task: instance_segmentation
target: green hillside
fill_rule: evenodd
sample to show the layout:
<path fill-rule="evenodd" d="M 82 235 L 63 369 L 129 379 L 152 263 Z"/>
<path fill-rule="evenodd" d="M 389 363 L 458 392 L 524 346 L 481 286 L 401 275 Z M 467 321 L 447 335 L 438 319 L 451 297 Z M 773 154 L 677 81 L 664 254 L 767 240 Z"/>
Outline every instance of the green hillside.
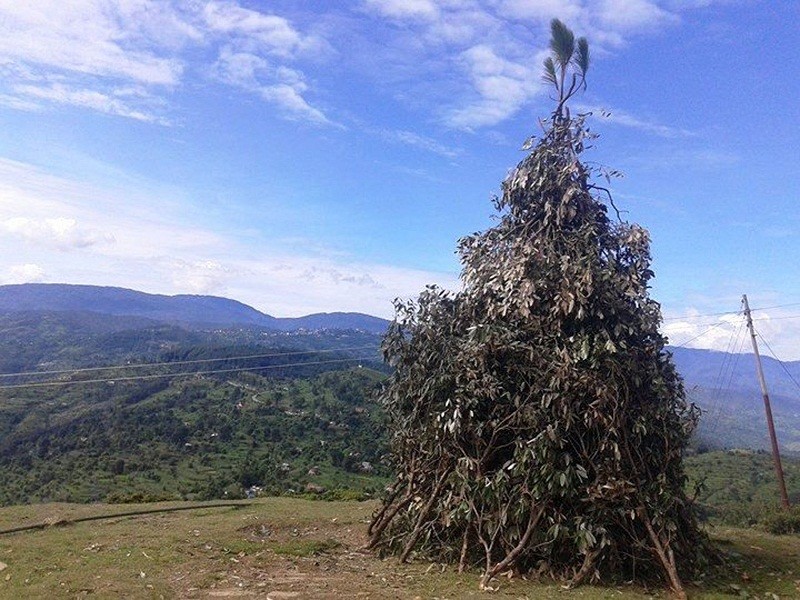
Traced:
<path fill-rule="evenodd" d="M 263 494 L 309 494 L 330 499 L 380 494 L 390 472 L 382 460 L 386 447 L 380 407 L 373 402 L 374 392 L 384 376 L 378 353 L 379 336 L 361 331 L 307 331 L 288 333 L 251 328 L 187 329 L 139 318 L 41 312 L 0 315 L 0 365 L 4 374 L 0 383 L 0 427 L 0 505 L 55 501 L 86 502 L 241 497 L 249 486 L 259 486 Z M 690 490 L 700 482 L 704 483 L 696 499 L 705 517 L 712 521 L 744 525 L 763 523 L 778 503 L 770 455 L 763 452 L 736 451 L 697 452 L 686 459 Z M 730 446 L 756 446 L 764 436 L 760 406 L 741 394 L 711 401 L 693 389 L 693 396 L 713 409 L 704 415 L 695 448 L 702 450 L 721 440 Z M 133 367 L 41 376 L 7 376 L 15 371 L 56 370 L 147 362 L 162 363 L 142 369 Z M 784 465 L 792 498 L 800 501 L 800 462 L 787 455 Z M 96 379 L 100 382 L 50 387 L 6 387 L 55 379 L 63 382 Z M 787 425 L 793 417 L 779 406 L 776 415 Z M 209 370 L 250 369 L 254 371 L 207 374 Z M 189 374 L 175 378 L 161 376 L 177 372 Z M 142 375 L 153 379 L 125 380 Z"/>
<path fill-rule="evenodd" d="M 244 489 L 257 484 L 269 493 L 303 492 L 308 483 L 331 490 L 344 489 L 376 492 L 381 486 L 383 443 L 379 414 L 370 398 L 383 376 L 374 370 L 359 368 L 310 375 L 302 371 L 274 379 L 246 372 L 229 377 L 212 378 L 198 375 L 190 378 L 77 385 L 64 388 L 39 388 L 4 391 L 0 403 L 0 504 L 66 500 L 72 502 L 241 497 Z"/>
<path fill-rule="evenodd" d="M 780 502 L 771 453 L 738 449 L 734 450 L 709 452 L 687 457 L 685 463 L 691 491 L 700 483 L 697 501 L 705 518 L 715 522 L 722 522 L 734 525 L 747 526 L 761 523 L 779 510 Z M 790 500 L 795 504 L 800 502 L 800 458 L 785 456 L 782 461 Z"/>

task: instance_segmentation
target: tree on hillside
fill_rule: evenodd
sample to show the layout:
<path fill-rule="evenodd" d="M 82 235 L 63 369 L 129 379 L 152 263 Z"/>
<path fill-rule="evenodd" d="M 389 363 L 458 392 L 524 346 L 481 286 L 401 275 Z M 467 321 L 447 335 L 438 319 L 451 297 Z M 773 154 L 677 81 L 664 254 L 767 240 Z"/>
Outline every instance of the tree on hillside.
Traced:
<path fill-rule="evenodd" d="M 566 102 L 584 86 L 589 62 L 588 44 L 555 19 L 552 24 L 551 56 L 545 62 L 545 80 L 554 86 L 556 107 L 529 155 L 507 177 L 495 202 L 498 225 L 460 240 L 463 290 L 455 295 L 430 285 L 415 301 L 396 303 L 397 315 L 383 343 L 384 357 L 395 370 L 381 396 L 389 421 L 396 478 L 369 527 L 370 547 L 406 560 L 415 555 L 457 564 L 460 570 L 481 566 L 483 587 L 501 572 L 533 573 L 566 579 L 571 587 L 587 580 L 664 582 L 683 597 L 682 579 L 697 574 L 713 554 L 686 495 L 682 453 L 697 422 L 698 410 L 686 402 L 683 387 L 659 330 L 660 306 L 647 294 L 651 276 L 648 232 L 638 225 L 610 220 L 601 188 L 592 181 L 596 174 L 580 158 L 591 136 L 583 115 L 572 117 Z"/>

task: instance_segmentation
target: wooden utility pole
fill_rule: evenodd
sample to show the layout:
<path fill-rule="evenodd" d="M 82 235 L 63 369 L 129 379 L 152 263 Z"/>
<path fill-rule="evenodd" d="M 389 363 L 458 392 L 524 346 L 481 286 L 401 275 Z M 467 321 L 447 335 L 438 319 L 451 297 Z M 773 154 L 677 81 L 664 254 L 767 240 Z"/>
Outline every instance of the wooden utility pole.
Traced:
<path fill-rule="evenodd" d="M 781 498 L 781 503 L 784 508 L 789 508 L 790 504 L 786 488 L 777 439 L 774 425 L 768 392 L 762 366 L 747 296 L 743 295 L 744 312 L 751 337 L 756 364 L 757 374 L 762 392 L 771 444 L 774 461 L 774 466 L 778 482 Z"/>

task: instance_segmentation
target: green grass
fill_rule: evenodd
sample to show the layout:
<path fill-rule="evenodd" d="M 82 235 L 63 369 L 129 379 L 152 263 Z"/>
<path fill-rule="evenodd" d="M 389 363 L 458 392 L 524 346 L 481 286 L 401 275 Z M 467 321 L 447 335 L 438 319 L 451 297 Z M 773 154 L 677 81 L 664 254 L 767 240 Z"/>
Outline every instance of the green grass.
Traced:
<path fill-rule="evenodd" d="M 0 598 L 72 598 L 84 595 L 100 598 L 202 598 L 246 593 L 264 598 L 269 591 L 296 591 L 304 598 L 349 598 L 358 596 L 376 598 L 481 598 L 487 595 L 478 591 L 478 573 L 456 574 L 452 568 L 420 562 L 404 565 L 363 552 L 366 523 L 375 507 L 373 502 L 323 502 L 284 498 L 267 498 L 236 508 L 213 508 L 201 503 L 188 504 L 196 510 L 70 524 L 0 537 L 0 561 L 8 565 L 0 574 Z M 717 527 L 710 530 L 726 560 L 725 566 L 688 587 L 691 599 L 726 600 L 742 595 L 766 600 L 800 598 L 800 536 L 774 536 L 752 529 Z M 621 599 L 669 598 L 667 591 L 627 585 L 609 587 L 587 586 L 566 593 L 558 582 L 501 579 L 492 599 Z M 0 530 L 16 525 L 73 519 L 91 515 L 109 515 L 126 510 L 188 506 L 184 503 L 163 503 L 136 506 L 48 504 L 0 508 Z"/>
<path fill-rule="evenodd" d="M 779 510 L 780 503 L 771 454 L 747 450 L 709 452 L 685 458 L 686 471 L 690 479 L 689 490 L 690 495 L 695 483 L 703 484 L 697 500 L 701 510 L 712 522 L 743 526 L 759 525 Z M 782 462 L 789 494 L 795 502 L 800 498 L 800 459 L 786 456 Z"/>

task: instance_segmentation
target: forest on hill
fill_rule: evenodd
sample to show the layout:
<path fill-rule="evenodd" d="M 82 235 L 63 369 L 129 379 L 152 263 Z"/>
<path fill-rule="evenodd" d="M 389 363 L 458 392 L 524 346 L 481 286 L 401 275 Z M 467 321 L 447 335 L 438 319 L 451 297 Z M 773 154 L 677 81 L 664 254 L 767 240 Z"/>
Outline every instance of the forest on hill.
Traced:
<path fill-rule="evenodd" d="M 10 504 L 53 500 L 74 502 L 239 497 L 254 484 L 269 493 L 325 491 L 329 496 L 345 489 L 355 496 L 374 493 L 381 487 L 383 438 L 379 429 L 380 415 L 373 403 L 373 392 L 386 372 L 377 352 L 381 337 L 363 330 L 318 329 L 289 332 L 245 326 L 203 328 L 182 326 L 129 315 L 116 315 L 79 311 L 17 311 L 0 314 L 0 479 L 0 504 Z"/>
<path fill-rule="evenodd" d="M 265 494 L 310 494 L 316 497 L 365 497 L 380 494 L 392 467 L 385 462 L 386 442 L 382 411 L 375 401 L 375 392 L 388 372 L 379 355 L 380 335 L 363 330 L 318 328 L 299 331 L 279 331 L 252 326 L 194 327 L 136 316 L 79 311 L 28 310 L 0 313 L 0 479 L 0 504 L 14 504 L 52 500 L 81 502 L 240 497 L 254 484 Z M 715 385 L 723 355 L 709 351 L 677 349 L 675 359 L 687 382 L 688 396 L 705 410 L 687 463 L 691 485 L 704 480 L 706 489 L 697 496 L 707 517 L 741 524 L 761 521 L 774 493 L 760 402 L 747 357 L 741 357 L 732 388 L 724 390 Z M 773 400 L 783 448 L 796 448 L 800 433 L 796 405 L 786 385 L 777 385 Z M 798 463 L 789 455 L 785 464 L 791 493 L 799 494 Z M 36 387 L 47 380 L 66 383 L 90 379 L 98 382 Z M 779 382 L 777 365 L 768 364 L 768 372 Z M 751 447 L 754 452 L 724 451 Z"/>
<path fill-rule="evenodd" d="M 71 502 L 238 498 L 255 485 L 265 494 L 302 493 L 308 491 L 333 497 L 344 491 L 355 497 L 377 493 L 387 469 L 380 459 L 385 452 L 380 413 L 370 399 L 383 374 L 370 369 L 357 367 L 311 375 L 302 372 L 273 379 L 246 372 L 232 377 L 195 376 L 181 379 L 92 384 L 4 393 L 0 409 L 0 504 L 52 501 Z"/>

